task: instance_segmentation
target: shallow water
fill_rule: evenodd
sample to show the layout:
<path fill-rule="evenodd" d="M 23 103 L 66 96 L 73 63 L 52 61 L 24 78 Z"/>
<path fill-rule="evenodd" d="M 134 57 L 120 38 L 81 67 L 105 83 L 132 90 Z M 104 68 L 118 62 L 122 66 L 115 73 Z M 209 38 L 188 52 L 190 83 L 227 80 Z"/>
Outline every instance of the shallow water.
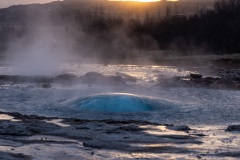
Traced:
<path fill-rule="evenodd" d="M 138 81 L 136 84 L 130 84 L 126 87 L 120 86 L 100 86 L 94 85 L 90 87 L 86 85 L 70 86 L 64 87 L 55 85 L 50 89 L 43 89 L 39 87 L 29 88 L 26 86 L 29 84 L 19 85 L 4 85 L 0 91 L 0 109 L 4 111 L 15 112 L 19 112 L 25 114 L 31 114 L 47 116 L 70 117 L 85 119 L 106 119 L 135 120 L 148 121 L 162 123 L 166 123 L 196 125 L 220 125 L 236 123 L 240 121 L 239 111 L 240 107 L 240 91 L 219 90 L 200 88 L 185 88 L 169 87 L 167 88 L 163 86 L 157 87 L 151 87 L 156 84 L 155 81 L 159 75 L 164 76 L 186 75 L 190 72 L 186 70 L 180 70 L 173 67 L 151 66 L 134 66 L 118 65 L 110 66 L 64 65 L 59 72 L 70 73 L 77 75 L 82 75 L 87 72 L 94 71 L 104 74 L 111 75 L 117 72 L 122 72 L 136 77 Z M 73 100 L 80 99 L 97 94 L 101 94 L 103 93 L 122 93 L 133 94 L 142 97 L 149 97 L 153 99 L 157 99 L 159 103 L 166 102 L 175 106 L 174 108 L 164 110 L 158 109 L 149 111 L 125 112 L 108 112 L 95 110 L 93 111 L 77 109 L 67 104 Z M 16 74 L 14 68 L 4 67 L 0 68 L 0 74 Z"/>

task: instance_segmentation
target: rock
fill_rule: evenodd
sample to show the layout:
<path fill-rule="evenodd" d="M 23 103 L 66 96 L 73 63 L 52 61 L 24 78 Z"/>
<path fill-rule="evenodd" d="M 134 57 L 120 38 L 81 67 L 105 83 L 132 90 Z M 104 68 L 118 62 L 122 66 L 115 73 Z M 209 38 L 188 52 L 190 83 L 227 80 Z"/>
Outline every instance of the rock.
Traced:
<path fill-rule="evenodd" d="M 33 77 L 29 77 L 30 82 L 29 80 L 29 82 L 36 83 L 51 83 L 52 82 L 52 78 L 51 77 L 41 76 L 35 76 Z"/>
<path fill-rule="evenodd" d="M 221 77 L 207 77 L 203 79 L 203 81 L 204 85 L 209 86 L 214 88 L 215 86 L 219 81 L 220 79 L 221 81 Z"/>
<path fill-rule="evenodd" d="M 153 70 L 152 73 L 164 73 L 162 71 L 158 70 Z"/>
<path fill-rule="evenodd" d="M 8 82 L 8 83 L 10 82 L 14 84 L 23 83 L 51 83 L 51 78 L 43 76 L 29 76 L 13 75 L 0 75 L 0 81 L 5 82 L 5 83 Z"/>
<path fill-rule="evenodd" d="M 12 153 L 4 152 L 0 152 L 0 158 L 6 160 L 30 160 L 33 158 L 31 156 L 20 153 Z"/>
<path fill-rule="evenodd" d="M 193 135 L 200 137 L 204 137 L 207 136 L 207 135 L 200 133 L 196 134 Z"/>
<path fill-rule="evenodd" d="M 34 87 L 34 85 L 29 85 L 23 88 L 24 89 L 33 89 Z"/>
<path fill-rule="evenodd" d="M 80 78 L 82 83 L 93 84 L 110 85 L 126 85 L 126 81 L 120 76 L 106 76 L 96 72 L 89 72 L 87 73 L 83 76 Z"/>
<path fill-rule="evenodd" d="M 130 147 L 127 143 L 117 142 L 119 143 L 114 143 L 110 140 L 90 140 L 92 141 L 87 141 L 83 142 L 83 146 L 85 147 L 97 149 L 115 149 L 122 150 L 127 148 L 131 148 Z"/>
<path fill-rule="evenodd" d="M 237 83 L 236 83 L 230 79 L 222 79 L 218 82 L 218 86 L 221 88 L 219 89 L 237 89 Z"/>
<path fill-rule="evenodd" d="M 240 125 L 230 125 L 230 127 L 229 125 L 225 131 L 230 131 L 228 132 L 235 131 L 240 131 Z"/>
<path fill-rule="evenodd" d="M 158 84 L 155 86 L 168 87 L 178 87 L 182 85 L 180 84 L 184 81 L 179 77 L 168 78 L 162 77 L 164 78 L 158 78 L 157 80 Z M 153 87 L 155 87 L 154 85 Z"/>
<path fill-rule="evenodd" d="M 190 73 L 190 77 L 194 79 L 201 79 L 203 76 L 200 74 L 196 74 L 192 73 L 191 75 Z"/>
<path fill-rule="evenodd" d="M 29 81 L 29 77 L 27 76 L 12 75 L 0 75 L 0 80 L 5 82 L 18 83 L 24 83 L 28 81 Z"/>
<path fill-rule="evenodd" d="M 12 79 L 12 76 L 6 75 L 0 75 L 0 80 L 3 81 L 12 81 L 13 77 Z"/>
<path fill-rule="evenodd" d="M 61 74 L 63 75 L 59 75 L 53 78 L 53 81 L 59 83 L 72 83 L 78 81 L 78 77 L 72 74 Z"/>
<path fill-rule="evenodd" d="M 139 132 L 144 131 L 144 129 L 139 127 L 135 125 L 124 125 L 126 126 L 122 126 L 115 129 L 115 131 L 119 131 L 132 132 Z"/>
<path fill-rule="evenodd" d="M 179 125 L 181 126 L 170 126 L 167 128 L 173 130 L 178 131 L 187 131 L 191 130 L 188 126 L 184 125 Z"/>
<path fill-rule="evenodd" d="M 40 86 L 43 88 L 47 88 L 45 89 L 49 88 L 52 88 L 52 85 L 48 83 L 43 84 Z"/>
<path fill-rule="evenodd" d="M 240 76 L 236 77 L 234 77 L 233 80 L 237 82 L 240 82 Z"/>
<path fill-rule="evenodd" d="M 101 78 L 105 76 L 101 74 L 96 72 L 89 72 L 85 74 L 84 77 L 89 78 L 95 78 L 93 79 L 97 78 Z"/>
<path fill-rule="evenodd" d="M 176 76 L 172 78 L 164 79 L 159 79 L 158 81 L 160 86 L 175 87 L 202 87 L 216 89 L 227 89 L 236 90 L 240 89 L 240 83 L 236 77 L 235 78 L 227 77 L 214 76 L 210 77 L 202 78 L 202 75 L 198 74 L 192 74 L 189 76 Z"/>
<path fill-rule="evenodd" d="M 224 58 L 213 60 L 213 64 L 216 66 L 220 66 L 223 67 L 221 66 L 228 67 L 238 67 L 239 69 L 240 65 L 239 66 L 240 62 L 240 59 L 238 58 L 233 57 L 231 58 Z"/>
<path fill-rule="evenodd" d="M 126 85 L 126 82 L 122 77 L 118 76 L 107 76 L 107 79 L 105 80 L 107 80 L 105 84 L 110 85 L 108 84 L 113 85 Z"/>
<path fill-rule="evenodd" d="M 221 79 L 222 78 L 217 76 L 215 77 L 208 77 L 204 78 L 204 81 L 209 81 L 213 82 Z"/>
<path fill-rule="evenodd" d="M 98 81 L 103 81 L 104 77 L 105 76 L 101 74 L 96 72 L 89 72 L 87 73 L 81 77 L 81 81 L 84 83 L 93 84 L 91 83 L 96 83 Z"/>
<path fill-rule="evenodd" d="M 117 72 L 113 75 L 119 76 L 123 78 L 127 81 L 130 82 L 137 82 L 136 78 L 133 77 L 129 75 L 124 73 Z"/>

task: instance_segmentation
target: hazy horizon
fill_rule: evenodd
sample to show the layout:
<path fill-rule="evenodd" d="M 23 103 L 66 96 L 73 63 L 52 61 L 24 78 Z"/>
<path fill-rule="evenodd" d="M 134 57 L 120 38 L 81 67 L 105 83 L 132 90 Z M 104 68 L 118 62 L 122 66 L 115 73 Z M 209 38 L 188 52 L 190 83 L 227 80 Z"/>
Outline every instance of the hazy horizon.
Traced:
<path fill-rule="evenodd" d="M 0 4 L 0 8 L 5 8 L 9 7 L 13 5 L 23 5 L 27 4 L 42 3 L 47 3 L 55 1 L 64 1 L 62 0 L 1 0 Z M 153 0 L 138 0 L 139 1 L 145 2 L 148 1 L 155 1 Z M 191 1 L 196 1 L 201 2 L 201 0 L 188 0 Z M 180 1 L 178 0 L 167 0 L 170 1 Z M 130 0 L 122 0 L 123 1 L 132 1 Z M 114 1 L 122 1 L 120 0 L 113 0 Z M 111 1 L 113 1 L 111 0 L 109 0 Z M 135 1 L 137 1 L 135 0 L 133 0 Z M 208 0 L 210 1 L 212 0 Z"/>
<path fill-rule="evenodd" d="M 57 0 L 0 0 L 3 2 L 0 2 L 0 8 L 6 8 L 13 5 L 27 4 L 40 3 L 46 3 L 54 1 L 59 1 Z"/>

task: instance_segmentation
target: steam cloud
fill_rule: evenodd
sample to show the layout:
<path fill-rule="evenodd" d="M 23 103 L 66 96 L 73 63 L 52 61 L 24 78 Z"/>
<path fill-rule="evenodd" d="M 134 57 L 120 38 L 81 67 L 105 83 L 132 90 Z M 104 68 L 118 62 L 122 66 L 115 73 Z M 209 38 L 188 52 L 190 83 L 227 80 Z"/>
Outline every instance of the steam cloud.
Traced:
<path fill-rule="evenodd" d="M 6 53 L 7 57 L 7 62 L 16 67 L 18 74 L 33 75 L 44 75 L 53 74 L 57 72 L 61 63 L 68 62 L 75 58 L 73 57 L 76 52 L 76 42 L 71 36 L 71 35 L 66 32 L 66 26 L 56 26 L 50 23 L 50 19 L 46 18 L 48 16 L 44 15 L 44 17 L 39 17 L 39 21 L 32 20 L 34 24 L 27 27 L 27 32 L 23 36 L 16 38 L 12 38 L 8 45 Z"/>

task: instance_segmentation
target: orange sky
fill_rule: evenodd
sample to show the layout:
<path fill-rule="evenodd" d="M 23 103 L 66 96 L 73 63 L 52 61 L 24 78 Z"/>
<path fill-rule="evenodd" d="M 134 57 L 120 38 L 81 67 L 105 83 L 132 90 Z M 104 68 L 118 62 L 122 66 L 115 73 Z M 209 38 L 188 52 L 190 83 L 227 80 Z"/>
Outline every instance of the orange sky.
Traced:
<path fill-rule="evenodd" d="M 4 8 L 8 7 L 12 5 L 24 4 L 39 3 L 47 3 L 55 0 L 0 0 L 0 8 Z M 144 2 L 155 1 L 162 1 L 160 0 L 131 0 L 134 1 L 140 1 Z M 130 0 L 117 0 L 119 1 L 132 1 Z M 170 1 L 178 1 L 176 0 L 167 0 Z M 116 1 L 116 0 L 112 0 L 115 1 Z"/>
<path fill-rule="evenodd" d="M 111 1 L 131 1 L 144 2 L 157 2 L 162 0 L 108 0 Z M 179 1 L 177 0 L 166 0 L 169 1 Z"/>

